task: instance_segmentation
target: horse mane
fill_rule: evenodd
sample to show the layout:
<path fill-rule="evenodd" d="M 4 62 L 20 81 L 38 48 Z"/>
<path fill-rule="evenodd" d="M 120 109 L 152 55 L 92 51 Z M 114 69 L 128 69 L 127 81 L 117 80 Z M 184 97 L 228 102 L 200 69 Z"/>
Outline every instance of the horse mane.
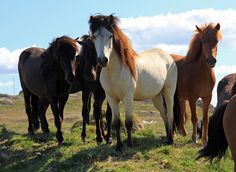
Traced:
<path fill-rule="evenodd" d="M 122 64 L 127 65 L 129 69 L 135 80 L 137 79 L 136 73 L 135 58 L 138 54 L 133 49 L 129 39 L 128 38 L 121 30 L 118 26 L 119 19 L 115 16 L 111 15 L 109 16 L 101 15 L 97 15 L 95 16 L 91 16 L 89 21 L 90 27 L 90 29 L 92 32 L 93 33 L 97 30 L 102 27 L 104 27 L 113 33 L 113 45 L 116 51 L 120 58 Z"/>
<path fill-rule="evenodd" d="M 189 49 L 187 53 L 186 57 L 190 59 L 194 59 L 193 60 L 198 58 L 198 56 L 199 58 L 202 50 L 201 47 L 201 40 L 200 38 L 201 34 L 207 30 L 213 30 L 215 28 L 215 24 L 213 23 L 208 23 L 210 24 L 205 24 L 201 26 L 200 25 L 200 30 L 201 28 L 202 32 L 199 32 L 198 29 L 195 30 L 191 41 L 189 45 Z M 221 40 L 222 39 L 222 35 L 220 31 L 219 32 L 218 30 L 217 35 L 218 40 Z"/>
<path fill-rule="evenodd" d="M 61 45 L 66 43 L 73 47 L 75 50 L 76 51 L 80 50 L 79 49 L 76 43 L 76 40 L 73 39 L 67 36 L 62 36 L 60 37 L 59 37 L 53 40 L 49 45 L 48 49 L 52 48 L 52 47 L 56 46 L 56 48 L 60 47 Z"/>

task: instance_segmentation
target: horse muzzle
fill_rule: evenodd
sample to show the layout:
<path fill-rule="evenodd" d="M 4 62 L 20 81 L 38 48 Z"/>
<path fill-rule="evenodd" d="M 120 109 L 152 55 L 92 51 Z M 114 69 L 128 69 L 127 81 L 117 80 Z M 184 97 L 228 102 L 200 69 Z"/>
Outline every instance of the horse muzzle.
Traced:
<path fill-rule="evenodd" d="M 211 57 L 210 57 L 206 60 L 210 67 L 213 68 L 214 68 L 217 61 L 212 55 Z"/>
<path fill-rule="evenodd" d="M 106 57 L 98 57 L 98 64 L 102 67 L 106 67 L 108 62 L 108 58 Z"/>

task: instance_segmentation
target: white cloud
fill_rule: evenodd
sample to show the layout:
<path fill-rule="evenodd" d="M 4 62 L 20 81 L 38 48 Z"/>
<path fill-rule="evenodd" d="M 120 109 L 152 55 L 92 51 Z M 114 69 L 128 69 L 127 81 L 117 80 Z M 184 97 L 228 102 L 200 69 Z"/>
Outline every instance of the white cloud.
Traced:
<path fill-rule="evenodd" d="M 0 73 L 8 73 L 12 72 L 16 73 L 17 71 L 17 65 L 19 57 L 21 53 L 24 49 L 28 48 L 29 47 L 17 49 L 13 51 L 8 50 L 7 48 L 3 47 L 4 48 L 0 48 Z"/>
<path fill-rule="evenodd" d="M 151 48 L 159 44 L 188 45 L 191 39 L 193 31 L 195 30 L 195 25 L 201 25 L 207 23 L 220 23 L 223 37 L 222 45 L 231 47 L 236 49 L 236 17 L 236 10 L 230 9 L 225 10 L 203 9 L 197 10 L 191 10 L 186 12 L 178 13 L 170 13 L 163 15 L 163 14 L 155 16 L 148 17 L 144 17 L 132 18 L 134 17 L 126 18 L 122 18 L 121 21 L 120 26 L 123 30 L 128 36 L 131 40 L 134 46 L 138 51 L 146 49 Z"/>
<path fill-rule="evenodd" d="M 0 82 L 0 87 L 12 87 L 13 86 L 13 82 L 11 81 L 7 81 L 9 82 Z"/>
<path fill-rule="evenodd" d="M 232 65 L 234 66 L 220 66 L 215 68 L 214 70 L 216 74 L 225 74 L 236 73 L 236 65 Z"/>

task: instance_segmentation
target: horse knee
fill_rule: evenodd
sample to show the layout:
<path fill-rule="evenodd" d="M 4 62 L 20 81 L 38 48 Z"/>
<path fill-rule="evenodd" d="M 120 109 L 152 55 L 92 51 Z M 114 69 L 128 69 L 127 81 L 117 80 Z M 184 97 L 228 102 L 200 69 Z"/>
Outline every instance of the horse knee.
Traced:
<path fill-rule="evenodd" d="M 130 118 L 129 120 L 125 120 L 125 124 L 127 131 L 131 131 L 133 126 L 133 122 Z"/>

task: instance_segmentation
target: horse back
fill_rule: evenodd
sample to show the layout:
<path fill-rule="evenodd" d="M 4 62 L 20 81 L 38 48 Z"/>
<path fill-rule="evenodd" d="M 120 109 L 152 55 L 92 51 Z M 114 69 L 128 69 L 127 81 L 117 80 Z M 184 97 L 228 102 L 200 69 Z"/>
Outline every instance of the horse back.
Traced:
<path fill-rule="evenodd" d="M 174 61 L 168 53 L 160 49 L 156 48 L 152 49 L 142 52 L 136 60 L 137 71 L 138 75 L 136 91 L 135 93 L 138 100 L 138 97 L 153 97 L 160 93 L 163 88 L 168 83 L 172 82 L 172 85 L 176 86 L 177 78 L 177 67 Z M 147 96 L 144 95 L 146 94 Z"/>
<path fill-rule="evenodd" d="M 232 96 L 236 90 L 235 91 L 236 83 L 236 73 L 232 73 L 234 74 L 230 74 L 221 79 L 218 84 L 217 89 L 217 97 L 218 103 L 216 104 L 220 104 L 223 103 L 224 100 L 229 100 Z"/>
<path fill-rule="evenodd" d="M 40 96 L 45 96 L 45 85 L 43 84 L 43 80 L 41 76 L 41 68 L 43 61 L 42 54 L 45 50 L 41 48 L 32 47 L 27 49 L 22 52 L 19 58 L 18 67 L 21 83 L 23 89 L 26 88 L 32 93 L 35 95 Z"/>

